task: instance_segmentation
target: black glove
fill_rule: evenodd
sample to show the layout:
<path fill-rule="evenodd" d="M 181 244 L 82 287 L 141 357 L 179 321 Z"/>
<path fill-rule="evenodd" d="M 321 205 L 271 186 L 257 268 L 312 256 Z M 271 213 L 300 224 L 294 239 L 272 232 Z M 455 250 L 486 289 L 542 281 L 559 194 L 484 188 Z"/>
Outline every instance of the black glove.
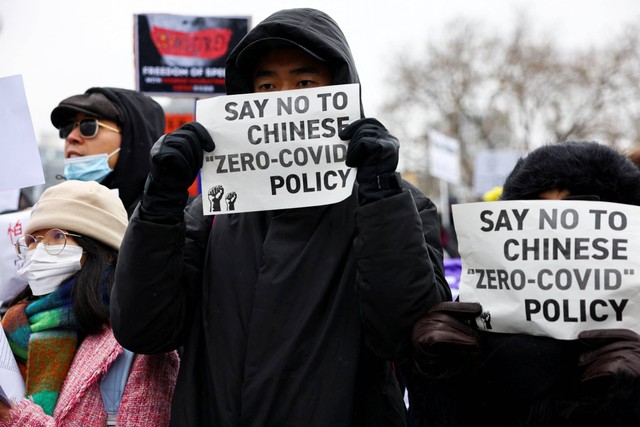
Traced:
<path fill-rule="evenodd" d="M 194 182 L 203 164 L 203 150 L 209 152 L 214 151 L 215 145 L 208 131 L 200 124 L 196 122 L 188 122 L 173 132 L 162 136 L 153 146 L 150 152 L 151 163 L 150 172 L 146 182 L 141 205 L 141 216 L 143 220 L 167 224 L 175 224 L 182 219 L 188 196 L 188 189 Z"/>
<path fill-rule="evenodd" d="M 473 368 L 480 357 L 481 353 L 478 331 L 473 320 L 482 313 L 482 306 L 477 303 L 453 302 L 442 302 L 433 307 L 426 315 L 415 324 L 412 335 L 412 340 L 415 352 L 415 363 L 418 370 L 424 374 L 434 379 L 442 379 L 458 376 Z"/>
<path fill-rule="evenodd" d="M 346 166 L 357 167 L 357 180 L 359 184 L 359 198 L 362 204 L 368 203 L 398 194 L 402 191 L 400 174 L 396 172 L 399 156 L 399 142 L 378 120 L 371 118 L 366 118 L 355 121 L 339 132 L 339 137 L 343 140 L 351 140 L 348 145 L 346 160 Z"/>
<path fill-rule="evenodd" d="M 637 384 L 640 379 L 640 336 L 631 330 L 621 329 L 607 329 L 603 330 L 591 330 L 581 332 L 578 337 L 579 341 L 587 346 L 587 350 L 582 353 L 579 358 L 579 365 L 584 369 L 582 375 L 582 383 L 588 386 L 593 385 L 594 388 L 602 389 L 606 385 L 612 386 L 624 383 L 632 383 Z"/>

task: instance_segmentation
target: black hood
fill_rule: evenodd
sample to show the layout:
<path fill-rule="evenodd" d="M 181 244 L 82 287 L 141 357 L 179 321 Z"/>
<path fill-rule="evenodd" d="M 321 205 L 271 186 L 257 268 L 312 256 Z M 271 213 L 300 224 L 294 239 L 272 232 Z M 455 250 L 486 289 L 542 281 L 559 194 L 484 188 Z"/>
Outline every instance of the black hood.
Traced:
<path fill-rule="evenodd" d="M 150 169 L 149 151 L 151 147 L 164 132 L 165 128 L 165 118 L 163 108 L 151 98 L 139 92 L 120 88 L 95 87 L 87 90 L 86 93 L 98 92 L 104 94 L 122 113 L 122 142 L 118 161 L 113 172 L 106 177 L 102 184 L 113 189 L 118 189 L 120 198 L 130 216 L 142 194 L 145 181 Z"/>
<path fill-rule="evenodd" d="M 289 40 L 322 58 L 327 62 L 333 73 L 333 84 L 359 83 L 359 79 L 349 45 L 342 31 L 333 19 L 321 11 L 308 8 L 280 10 L 261 22 L 243 38 L 229 55 L 226 66 L 226 90 L 228 94 L 240 94 L 253 92 L 251 73 L 240 69 L 237 63 L 238 56 L 246 47 L 258 41 L 274 38 Z"/>
<path fill-rule="evenodd" d="M 541 193 L 550 190 L 568 190 L 571 196 L 596 196 L 603 201 L 636 205 L 640 205 L 640 170 L 628 158 L 611 147 L 593 141 L 569 141 L 563 143 L 546 145 L 535 149 L 525 157 L 519 160 L 503 185 L 501 200 L 527 200 L 538 199 Z"/>

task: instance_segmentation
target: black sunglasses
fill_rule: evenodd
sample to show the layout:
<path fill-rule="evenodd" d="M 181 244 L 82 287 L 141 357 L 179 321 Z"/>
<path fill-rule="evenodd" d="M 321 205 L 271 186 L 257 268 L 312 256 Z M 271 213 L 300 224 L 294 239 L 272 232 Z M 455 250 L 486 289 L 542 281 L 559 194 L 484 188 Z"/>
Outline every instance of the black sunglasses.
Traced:
<path fill-rule="evenodd" d="M 115 132 L 120 133 L 120 130 L 111 126 L 105 124 L 94 118 L 89 119 L 84 119 L 77 121 L 73 121 L 61 126 L 59 129 L 59 134 L 60 138 L 65 139 L 68 137 L 75 127 L 79 127 L 80 134 L 85 138 L 90 139 L 96 137 L 100 126 Z"/>

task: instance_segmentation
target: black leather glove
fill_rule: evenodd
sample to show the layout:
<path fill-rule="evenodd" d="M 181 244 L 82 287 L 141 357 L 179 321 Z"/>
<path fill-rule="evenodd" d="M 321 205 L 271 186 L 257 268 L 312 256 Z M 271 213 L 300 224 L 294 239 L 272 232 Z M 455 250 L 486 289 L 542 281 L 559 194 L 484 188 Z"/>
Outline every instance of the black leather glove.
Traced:
<path fill-rule="evenodd" d="M 146 182 L 141 205 L 141 215 L 142 219 L 154 222 L 168 224 L 175 224 L 182 219 L 188 196 L 188 189 L 193 183 L 203 164 L 203 150 L 209 152 L 214 151 L 215 145 L 208 131 L 200 124 L 196 122 L 188 122 L 173 132 L 162 136 L 153 146 L 150 152 L 151 163 L 150 172 Z"/>
<path fill-rule="evenodd" d="M 442 302 L 433 307 L 426 315 L 415 324 L 412 335 L 412 340 L 415 352 L 415 363 L 418 370 L 424 374 L 434 379 L 449 378 L 461 375 L 474 366 L 481 354 L 478 331 L 473 320 L 482 313 L 482 307 L 479 303 L 459 302 Z"/>
<path fill-rule="evenodd" d="M 640 336 L 631 330 L 621 329 L 607 329 L 605 330 L 591 330 L 581 332 L 578 337 L 579 341 L 586 345 L 587 349 L 579 356 L 579 365 L 584 369 L 581 378 L 583 384 L 601 389 L 603 385 L 618 385 L 622 383 L 637 383 L 640 379 Z"/>
<path fill-rule="evenodd" d="M 348 145 L 346 160 L 346 166 L 357 167 L 357 180 L 359 184 L 359 198 L 361 203 L 365 204 L 397 194 L 402 191 L 400 174 L 396 172 L 399 156 L 399 142 L 378 120 L 371 118 L 364 118 L 354 122 L 339 132 L 339 137 L 343 140 L 351 140 Z"/>

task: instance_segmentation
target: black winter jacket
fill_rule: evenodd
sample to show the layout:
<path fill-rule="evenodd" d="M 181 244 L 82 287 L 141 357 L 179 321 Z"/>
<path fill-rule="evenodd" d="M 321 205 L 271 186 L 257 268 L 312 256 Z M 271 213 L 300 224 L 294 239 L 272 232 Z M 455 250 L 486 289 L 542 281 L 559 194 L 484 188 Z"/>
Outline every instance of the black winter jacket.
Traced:
<path fill-rule="evenodd" d="M 431 378 L 417 374 L 411 376 L 412 404 L 411 425 L 417 427 L 471 427 L 482 426 L 505 427 L 580 427 L 587 426 L 628 427 L 640 425 L 640 386 L 636 378 L 621 378 L 617 381 L 603 380 L 588 387 L 581 383 L 582 368 L 578 362 L 580 354 L 589 349 L 577 340 L 559 340 L 547 337 L 518 334 L 496 333 L 482 331 L 479 338 L 482 354 L 476 359 L 470 359 L 461 365 L 458 374 L 442 378 Z"/>
<path fill-rule="evenodd" d="M 406 188 L 402 193 L 360 207 L 356 188 L 347 200 L 328 206 L 204 217 L 200 197 L 186 208 L 184 222 L 174 225 L 152 224 L 135 212 L 121 247 L 110 313 L 116 338 L 126 347 L 138 353 L 158 353 L 183 346 L 183 355 L 172 410 L 172 426 L 320 426 L 405 425 L 404 404 L 390 363 L 408 356 L 412 326 L 435 303 L 450 299 L 450 290 L 444 277 L 437 216 L 434 204 L 416 189 L 405 183 Z M 306 17 L 319 11 L 299 10 L 279 12 L 252 31 L 234 52 L 253 40 L 281 32 L 299 37 L 300 44 L 313 43 L 332 55 L 339 83 L 357 82 L 357 76 L 345 37 L 329 17 L 320 28 L 310 28 Z M 230 92 L 238 93 L 248 84 L 236 71 L 233 52 L 228 61 L 227 76 Z"/>

